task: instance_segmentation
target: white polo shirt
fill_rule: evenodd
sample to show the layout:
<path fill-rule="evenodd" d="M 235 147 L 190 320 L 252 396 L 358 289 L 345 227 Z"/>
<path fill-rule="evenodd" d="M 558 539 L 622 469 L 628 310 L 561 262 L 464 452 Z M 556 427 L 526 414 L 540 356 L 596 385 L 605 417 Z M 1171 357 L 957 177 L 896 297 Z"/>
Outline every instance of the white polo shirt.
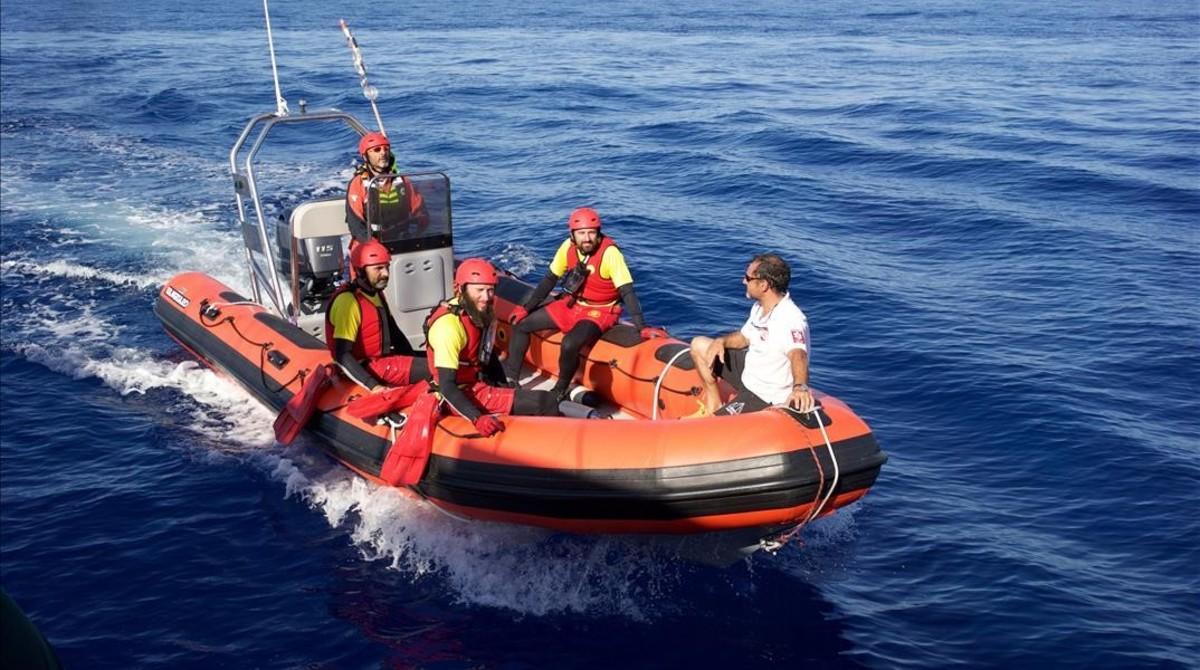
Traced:
<path fill-rule="evenodd" d="M 779 405 L 786 401 L 792 390 L 793 380 L 788 352 L 799 349 L 809 352 L 809 331 L 806 317 L 790 298 L 790 294 L 785 294 L 784 298 L 764 317 L 762 307 L 756 302 L 751 308 L 750 315 L 740 331 L 749 342 L 742 379 L 743 386 L 767 402 Z"/>

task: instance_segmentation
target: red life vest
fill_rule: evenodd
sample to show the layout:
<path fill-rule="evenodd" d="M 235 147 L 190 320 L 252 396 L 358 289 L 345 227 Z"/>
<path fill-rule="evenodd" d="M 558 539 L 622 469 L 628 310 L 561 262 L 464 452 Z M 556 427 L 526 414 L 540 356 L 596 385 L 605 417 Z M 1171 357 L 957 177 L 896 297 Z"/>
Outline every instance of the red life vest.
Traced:
<path fill-rule="evenodd" d="M 603 279 L 600 274 L 600 268 L 604 254 L 610 247 L 615 247 L 615 243 L 609 237 L 603 236 L 597 250 L 586 259 L 588 274 L 583 286 L 575 293 L 574 297 L 590 303 L 599 304 L 605 304 L 614 302 L 620 297 L 620 293 L 611 279 Z M 567 272 L 572 271 L 580 262 L 577 249 L 573 245 L 567 254 Z"/>
<path fill-rule="evenodd" d="M 452 314 L 459 319 L 467 335 L 467 343 L 458 354 L 459 366 L 456 375 L 455 382 L 460 385 L 473 384 L 481 378 L 483 366 L 480 354 L 484 344 L 484 331 L 471 320 L 465 308 L 458 304 L 440 304 L 426 320 L 424 327 L 426 338 L 426 352 L 429 369 L 433 380 L 437 381 L 437 373 L 435 365 L 435 351 L 428 337 L 430 329 L 436 320 L 447 314 Z"/>
<path fill-rule="evenodd" d="M 382 305 L 377 306 L 361 291 L 352 284 L 347 284 L 338 289 L 328 303 L 331 308 L 333 303 L 342 293 L 353 291 L 361 312 L 361 323 L 352 351 L 355 358 L 361 361 L 377 359 L 391 351 L 390 339 L 389 317 L 386 301 L 380 292 L 379 297 Z M 336 356 L 334 329 L 328 308 L 325 317 L 325 340 L 330 352 Z"/>

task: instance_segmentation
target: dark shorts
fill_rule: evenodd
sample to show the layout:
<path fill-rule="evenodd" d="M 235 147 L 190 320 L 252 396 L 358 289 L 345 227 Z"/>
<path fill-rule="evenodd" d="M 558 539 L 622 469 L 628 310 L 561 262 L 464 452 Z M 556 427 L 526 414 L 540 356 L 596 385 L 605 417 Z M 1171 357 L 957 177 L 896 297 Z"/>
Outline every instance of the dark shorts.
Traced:
<path fill-rule="evenodd" d="M 725 362 L 714 361 L 714 372 L 716 376 L 730 384 L 737 392 L 733 398 L 714 413 L 732 415 L 759 411 L 772 406 L 752 392 L 746 389 L 742 381 L 742 375 L 744 371 L 747 349 L 742 349 L 725 349 Z"/>

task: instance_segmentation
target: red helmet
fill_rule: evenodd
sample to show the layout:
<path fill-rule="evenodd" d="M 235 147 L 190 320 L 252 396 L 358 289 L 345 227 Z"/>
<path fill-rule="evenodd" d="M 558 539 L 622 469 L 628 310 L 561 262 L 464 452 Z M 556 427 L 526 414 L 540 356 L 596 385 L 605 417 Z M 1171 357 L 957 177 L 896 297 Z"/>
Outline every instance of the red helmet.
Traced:
<path fill-rule="evenodd" d="M 455 274 L 454 284 L 456 289 L 460 288 L 468 284 L 482 284 L 494 286 L 498 283 L 497 272 L 490 262 L 481 258 L 470 258 L 461 262 Z"/>
<path fill-rule="evenodd" d="M 362 136 L 358 146 L 359 154 L 366 156 L 367 151 L 373 148 L 382 146 L 390 149 L 390 143 L 386 136 L 379 132 L 370 132 Z"/>
<path fill-rule="evenodd" d="M 599 215 L 593 208 L 587 207 L 582 207 L 573 211 L 570 216 L 568 222 L 569 231 L 573 232 L 577 230 L 588 229 L 601 229 L 601 221 Z"/>
<path fill-rule="evenodd" d="M 364 243 L 356 245 L 352 250 L 350 255 L 351 259 L 351 265 L 357 270 L 370 266 L 390 263 L 391 257 L 386 247 L 380 242 L 376 240 L 370 240 Z"/>

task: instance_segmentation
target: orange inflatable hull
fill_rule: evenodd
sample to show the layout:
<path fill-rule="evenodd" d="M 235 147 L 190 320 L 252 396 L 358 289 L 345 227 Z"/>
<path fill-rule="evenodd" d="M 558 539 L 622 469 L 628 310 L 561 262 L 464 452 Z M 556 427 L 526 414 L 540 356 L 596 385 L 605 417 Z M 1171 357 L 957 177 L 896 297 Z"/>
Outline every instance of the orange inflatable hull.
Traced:
<path fill-rule="evenodd" d="M 670 338 L 640 342 L 631 326 L 621 324 L 590 350 L 582 370 L 582 383 L 619 405 L 633 420 L 590 420 L 555 417 L 505 417 L 506 430 L 490 438 L 478 437 L 468 422 L 454 415 L 439 420 L 427 469 L 411 491 L 448 511 L 471 518 L 533 525 L 581 533 L 703 533 L 760 528 L 764 535 L 801 522 L 818 510 L 823 516 L 864 496 L 886 459 L 865 423 L 837 398 L 817 392 L 823 406 L 824 432 L 812 417 L 808 426 L 780 411 L 680 420 L 698 407 L 692 390 L 699 382 L 686 354 L 667 370 L 658 393 L 658 420 L 649 420 L 655 405 L 655 379 L 683 344 Z M 204 363 L 238 381 L 269 408 L 280 411 L 316 367 L 332 362 L 324 344 L 265 309 L 248 301 L 215 279 L 196 272 L 175 276 L 161 288 L 154 310 L 169 334 Z M 331 456 L 370 480 L 381 483 L 380 470 L 391 445 L 388 427 L 368 424 L 348 414 L 345 406 L 365 391 L 337 375 L 318 400 L 318 410 L 307 427 Z M 542 368 L 556 366 L 559 335 L 534 338 L 527 361 Z M 497 313 L 504 317 L 529 286 L 506 277 L 499 286 Z"/>

